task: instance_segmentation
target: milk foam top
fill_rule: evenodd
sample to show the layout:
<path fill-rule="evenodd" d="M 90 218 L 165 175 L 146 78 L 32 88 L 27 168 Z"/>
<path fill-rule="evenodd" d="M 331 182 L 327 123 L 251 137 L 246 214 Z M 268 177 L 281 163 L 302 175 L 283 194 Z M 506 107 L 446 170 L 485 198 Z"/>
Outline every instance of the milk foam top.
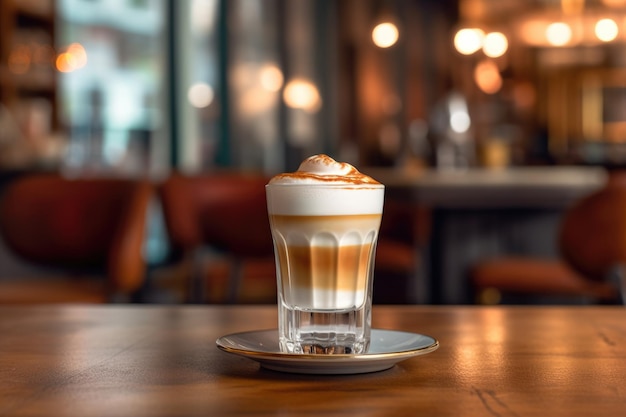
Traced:
<path fill-rule="evenodd" d="M 318 154 L 310 157 L 303 161 L 296 172 L 279 174 L 270 180 L 270 184 L 342 184 L 365 185 L 382 185 L 372 178 L 360 172 L 353 166 L 344 162 L 338 162 L 329 156 L 322 154 Z"/>
<path fill-rule="evenodd" d="M 334 215 L 357 214 L 382 214 L 384 195 L 384 186 L 372 178 L 360 172 L 353 166 L 344 162 L 338 162 L 326 155 L 320 154 L 309 157 L 303 161 L 296 172 L 280 174 L 272 178 L 266 187 L 268 200 L 268 210 L 270 214 L 287 215 Z"/>

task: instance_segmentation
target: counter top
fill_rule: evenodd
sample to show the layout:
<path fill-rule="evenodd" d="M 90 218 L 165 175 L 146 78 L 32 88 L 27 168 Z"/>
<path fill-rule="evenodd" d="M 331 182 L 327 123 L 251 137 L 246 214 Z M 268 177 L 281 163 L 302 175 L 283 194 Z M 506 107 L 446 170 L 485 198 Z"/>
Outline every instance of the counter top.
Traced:
<path fill-rule="evenodd" d="M 562 207 L 605 184 L 608 176 L 604 168 L 569 166 L 555 166 L 553 167 L 518 167 L 502 169 L 439 170 L 409 171 L 398 169 L 370 168 L 362 170 L 384 184 L 390 196 L 410 197 L 413 201 L 427 205 L 442 207 Z"/>

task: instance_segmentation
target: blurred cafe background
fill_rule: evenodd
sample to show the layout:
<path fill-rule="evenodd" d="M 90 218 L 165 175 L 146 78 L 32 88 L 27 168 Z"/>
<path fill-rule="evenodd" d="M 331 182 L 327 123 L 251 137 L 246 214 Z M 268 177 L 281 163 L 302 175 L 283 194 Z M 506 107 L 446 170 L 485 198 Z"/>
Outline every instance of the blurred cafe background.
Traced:
<path fill-rule="evenodd" d="M 0 302 L 152 302 L 275 303 L 275 275 L 263 185 L 276 173 L 295 170 L 303 158 L 320 152 L 351 163 L 388 186 L 376 264 L 374 303 L 620 303 L 625 291 L 620 266 L 626 255 L 626 184 L 620 169 L 626 162 L 626 0 L 0 0 Z"/>

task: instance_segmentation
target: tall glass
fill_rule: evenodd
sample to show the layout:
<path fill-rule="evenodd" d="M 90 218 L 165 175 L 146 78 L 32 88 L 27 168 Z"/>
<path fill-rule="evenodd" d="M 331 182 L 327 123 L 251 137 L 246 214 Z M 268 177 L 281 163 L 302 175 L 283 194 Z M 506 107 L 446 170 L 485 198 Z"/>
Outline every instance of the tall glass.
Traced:
<path fill-rule="evenodd" d="M 380 184 L 270 184 L 266 186 L 269 219 L 273 238 L 277 273 L 279 326 L 280 348 L 285 352 L 314 354 L 363 353 L 367 351 L 370 339 L 373 277 L 375 253 L 384 200 L 384 186 Z"/>

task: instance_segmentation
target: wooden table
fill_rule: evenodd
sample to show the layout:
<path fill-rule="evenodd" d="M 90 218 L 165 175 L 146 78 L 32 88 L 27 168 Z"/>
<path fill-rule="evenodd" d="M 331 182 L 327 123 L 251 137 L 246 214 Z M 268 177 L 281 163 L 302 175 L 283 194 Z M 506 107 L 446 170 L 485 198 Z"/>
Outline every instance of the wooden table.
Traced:
<path fill-rule="evenodd" d="M 431 334 L 442 343 L 438 351 L 406 360 L 384 372 L 344 376 L 317 376 L 280 373 L 261 369 L 257 362 L 217 350 L 214 339 L 227 333 L 274 327 L 277 313 L 274 306 L 47 306 L 38 307 L 0 307 L 0 416 L 238 416 L 253 415 L 276 416 L 427 416 L 623 416 L 626 409 L 626 309 L 617 307 L 532 307 L 376 306 L 373 319 L 376 327 Z"/>

